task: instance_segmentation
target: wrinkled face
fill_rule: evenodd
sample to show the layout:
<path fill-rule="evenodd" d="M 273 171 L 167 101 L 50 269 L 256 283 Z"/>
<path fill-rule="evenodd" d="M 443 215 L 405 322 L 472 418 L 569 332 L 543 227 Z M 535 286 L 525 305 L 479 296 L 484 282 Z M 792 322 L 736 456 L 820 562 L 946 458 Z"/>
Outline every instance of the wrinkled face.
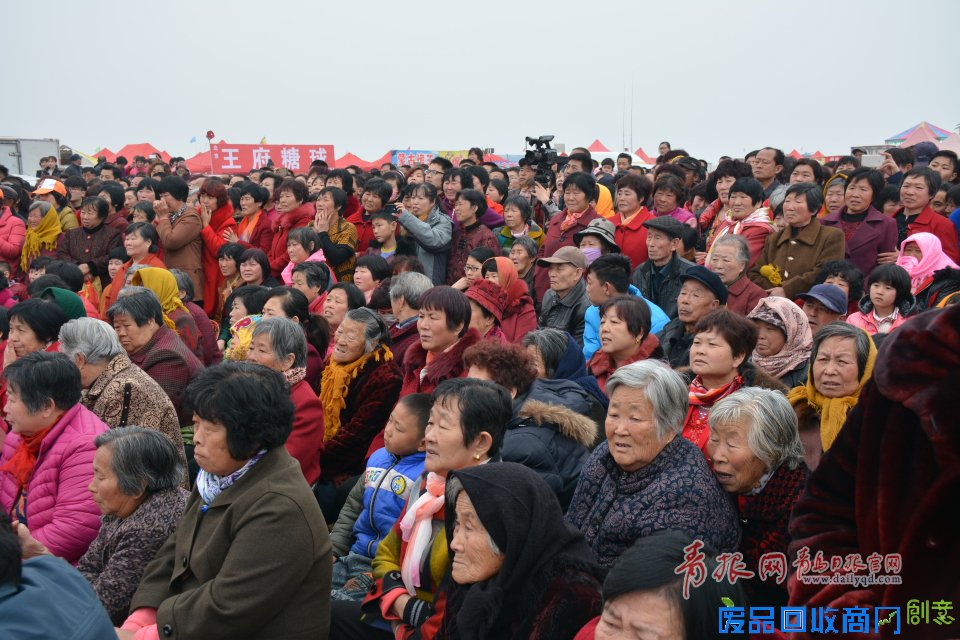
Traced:
<path fill-rule="evenodd" d="M 81 207 L 80 220 L 81 224 L 84 229 L 93 229 L 101 223 L 101 220 L 98 215 L 96 207 L 92 206 Z"/>
<path fill-rule="evenodd" d="M 616 203 L 618 213 L 625 214 L 630 214 L 640 209 L 643 203 L 640 202 L 638 195 L 633 189 L 626 187 L 622 187 L 617 190 L 616 194 L 617 198 Z"/>
<path fill-rule="evenodd" d="M 8 385 L 6 402 L 3 409 L 6 420 L 12 431 L 22 436 L 30 436 L 50 426 L 56 414 L 51 411 L 54 407 L 52 400 L 48 402 L 47 408 L 36 412 L 30 411 L 22 400 L 19 391 Z"/>
<path fill-rule="evenodd" d="M 240 264 L 239 270 L 241 275 L 241 279 L 247 284 L 254 284 L 258 285 L 263 282 L 264 276 L 262 268 L 260 264 L 257 260 L 250 258 Z"/>
<path fill-rule="evenodd" d="M 695 323 L 708 312 L 718 307 L 719 302 L 713 292 L 700 282 L 690 279 L 683 282 L 677 301 L 678 307 L 678 319 L 685 324 L 691 324 Z"/>
<path fill-rule="evenodd" d="M 752 319 L 758 331 L 758 336 L 756 348 L 756 352 L 761 356 L 768 357 L 776 355 L 780 353 L 785 345 L 786 341 L 786 336 L 782 330 L 776 326 L 762 320 Z"/>
<path fill-rule="evenodd" d="M 736 247 L 730 244 L 715 244 L 712 249 L 710 260 L 708 267 L 713 273 L 717 274 L 725 285 L 733 284 L 741 275 L 747 265 L 738 259 Z"/>
<path fill-rule="evenodd" d="M 465 226 L 473 224 L 476 220 L 478 213 L 478 208 L 470 203 L 466 198 L 458 197 L 454 205 L 454 213 L 460 224 Z"/>
<path fill-rule="evenodd" d="M 504 207 L 503 215 L 506 226 L 512 229 L 519 229 L 523 227 L 525 223 L 519 207 L 512 205 L 508 205 Z"/>
<path fill-rule="evenodd" d="M 150 241 L 143 238 L 137 230 L 124 236 L 124 247 L 129 257 L 135 261 L 141 260 L 148 255 L 151 245 Z"/>
<path fill-rule="evenodd" d="M 330 326 L 331 330 L 335 330 L 343 320 L 345 315 L 348 310 L 348 301 L 346 292 L 342 289 L 335 289 L 329 292 L 324 302 L 322 314 Z"/>
<path fill-rule="evenodd" d="M 515 243 L 511 248 L 509 255 L 510 260 L 513 262 L 519 274 L 524 274 L 532 267 L 533 259 L 525 249 L 518 244 Z"/>
<path fill-rule="evenodd" d="M 225 255 L 218 258 L 218 266 L 221 273 L 225 278 L 229 278 L 235 276 L 238 272 L 237 262 L 228 256 Z"/>
<path fill-rule="evenodd" d="M 276 371 L 281 372 L 292 366 L 292 357 L 288 360 L 281 361 L 277 358 L 269 334 L 261 334 L 252 338 L 247 356 L 247 361 L 262 365 Z"/>
<path fill-rule="evenodd" d="M 804 182 L 809 183 L 815 183 L 816 181 L 814 172 L 812 168 L 806 165 L 797 165 L 792 172 L 790 176 L 789 183 L 792 184 Z"/>
<path fill-rule="evenodd" d="M 656 264 L 661 264 L 671 259 L 673 253 L 679 245 L 680 241 L 665 233 L 656 229 L 648 229 L 646 244 L 648 252 L 648 257 Z"/>
<path fill-rule="evenodd" d="M 838 313 L 831 310 L 818 300 L 810 298 L 804 300 L 803 310 L 806 315 L 813 334 L 815 335 L 819 329 L 832 322 L 840 320 L 843 314 Z"/>
<path fill-rule="evenodd" d="M 677 199 L 677 195 L 669 189 L 661 188 L 655 192 L 653 196 L 654 208 L 659 213 L 666 213 L 672 211 L 677 208 L 678 204 Z"/>
<path fill-rule="evenodd" d="M 18 316 L 11 319 L 9 325 L 8 341 L 13 348 L 18 358 L 30 353 L 42 350 L 48 346 L 47 343 L 41 341 L 33 330 L 21 317 Z"/>
<path fill-rule="evenodd" d="M 847 184 L 844 196 L 844 200 L 848 213 L 858 214 L 864 212 L 870 207 L 873 197 L 873 192 L 872 188 L 867 180 L 862 179 Z"/>
<path fill-rule="evenodd" d="M 449 550 L 453 552 L 451 567 L 451 576 L 457 584 L 464 585 L 488 581 L 498 573 L 503 563 L 504 557 L 501 553 L 495 553 L 490 543 L 489 534 L 481 522 L 472 502 L 465 491 L 461 491 L 457 498 L 455 507 L 456 518 Z"/>
<path fill-rule="evenodd" d="M 710 436 L 707 445 L 708 454 L 713 462 L 713 470 L 719 484 L 728 492 L 734 494 L 744 494 L 756 488 L 760 479 L 767 470 L 765 464 L 757 457 L 749 446 L 748 439 L 751 427 L 748 420 L 742 419 L 728 423 L 719 423 L 711 426 Z"/>
<path fill-rule="evenodd" d="M 848 281 L 843 277 L 839 275 L 832 275 L 824 280 L 824 284 L 831 284 L 841 289 L 849 300 L 850 292 L 850 286 Z"/>
<path fill-rule="evenodd" d="M 206 420 L 195 414 L 193 415 L 195 431 L 194 438 L 194 457 L 200 468 L 214 475 L 223 476 L 229 475 L 240 468 L 247 461 L 233 458 L 228 448 L 226 427 L 221 423 Z"/>
<path fill-rule="evenodd" d="M 942 190 L 938 190 L 934 195 L 930 202 L 931 208 L 937 213 L 942 215 L 948 212 L 947 211 L 946 192 Z"/>
<path fill-rule="evenodd" d="M 443 476 L 449 471 L 464 468 L 476 463 L 474 456 L 481 452 L 477 449 L 478 442 L 465 444 L 461 410 L 455 399 L 448 396 L 433 403 L 425 434 L 425 469 Z"/>
<path fill-rule="evenodd" d="M 814 386 L 820 393 L 829 398 L 838 398 L 852 395 L 859 385 L 859 374 L 855 340 L 851 338 L 836 336 L 823 341 L 812 364 L 812 373 Z"/>
<path fill-rule="evenodd" d="M 495 320 L 492 316 L 485 314 L 483 308 L 475 301 L 471 299 L 469 302 L 471 307 L 471 314 L 470 327 L 475 329 L 479 332 L 481 336 L 485 336 L 494 326 Z"/>
<path fill-rule="evenodd" d="M 605 426 L 609 449 L 614 461 L 626 472 L 635 472 L 652 462 L 672 437 L 663 442 L 658 439 L 653 409 L 644 392 L 621 384 L 614 390 L 610 400 Z"/>
<path fill-rule="evenodd" d="M 921 210 L 929 204 L 931 197 L 926 183 L 922 176 L 909 176 L 904 178 L 900 190 L 900 200 L 904 207 L 909 211 L 913 212 Z"/>
<path fill-rule="evenodd" d="M 459 193 L 462 189 L 461 183 L 461 179 L 459 175 L 455 175 L 443 182 L 442 187 L 443 194 L 447 199 L 448 201 L 452 202 L 456 200 Z"/>
<path fill-rule="evenodd" d="M 144 496 L 142 492 L 135 496 L 128 496 L 121 491 L 118 485 L 118 480 L 112 464 L 113 456 L 113 449 L 112 445 L 100 446 L 96 451 L 93 462 L 93 477 L 88 488 L 103 515 L 125 518 L 134 512 L 142 501 Z"/>
<path fill-rule="evenodd" d="M 564 203 L 568 210 L 575 213 L 584 211 L 588 208 L 589 204 L 586 194 L 580 188 L 574 184 L 569 184 L 564 189 Z"/>
<path fill-rule="evenodd" d="M 579 281 L 582 276 L 583 270 L 569 263 L 551 264 L 548 271 L 550 284 L 550 288 L 560 294 L 564 294 L 573 288 Z"/>
<path fill-rule="evenodd" d="M 729 191 L 736 180 L 733 176 L 723 176 L 717 180 L 716 185 L 718 196 L 722 203 L 726 205 L 729 201 Z"/>
<path fill-rule="evenodd" d="M 643 338 L 642 332 L 638 335 L 632 334 L 625 320 L 619 317 L 616 307 L 611 306 L 601 318 L 599 336 L 602 350 L 606 353 L 617 356 L 632 352 Z"/>
<path fill-rule="evenodd" d="M 288 256 L 291 262 L 298 264 L 308 259 L 310 254 L 308 252 L 301 243 L 295 240 L 288 240 L 287 245 L 287 250 Z"/>
<path fill-rule="evenodd" d="M 702 332 L 695 335 L 690 352 L 690 367 L 693 372 L 704 377 L 715 378 L 735 375 L 738 366 L 743 362 L 745 355 L 734 355 L 730 345 L 719 332 L 712 330 L 707 332 Z"/>
<path fill-rule="evenodd" d="M 668 640 L 686 637 L 680 609 L 673 600 L 660 591 L 647 590 L 624 594 L 605 604 L 594 636 L 595 640 L 622 640 L 626 639 L 647 640 Z"/>
<path fill-rule="evenodd" d="M 334 333 L 333 338 L 334 347 L 331 355 L 332 361 L 340 363 L 349 363 L 355 361 L 364 355 L 366 346 L 365 331 L 365 325 L 356 321 L 344 318 Z"/>
<path fill-rule="evenodd" d="M 828 213 L 834 213 L 840 210 L 843 206 L 845 202 L 845 190 L 844 186 L 837 184 L 832 184 L 825 194 L 824 203 Z"/>
<path fill-rule="evenodd" d="M 31 209 L 28 213 L 27 220 L 27 226 L 32 229 L 34 229 L 38 226 L 41 221 L 42 217 L 41 212 L 39 207 Z"/>
<path fill-rule="evenodd" d="M 148 320 L 142 327 L 137 325 L 133 318 L 125 314 L 118 314 L 114 316 L 113 325 L 122 346 L 127 354 L 134 354 L 147 345 L 159 328 L 154 319 Z"/>
<path fill-rule="evenodd" d="M 398 401 L 390 415 L 384 428 L 384 441 L 387 451 L 393 455 L 400 457 L 405 456 L 424 449 L 424 439 L 421 434 L 416 415 L 412 413 L 404 403 Z"/>
<path fill-rule="evenodd" d="M 377 212 L 383 209 L 384 203 L 378 194 L 376 194 L 371 191 L 365 191 L 361 198 L 361 204 L 365 211 L 369 213 Z"/>
<path fill-rule="evenodd" d="M 244 194 L 239 198 L 241 214 L 245 217 L 253 215 L 260 211 L 260 205 L 256 202 L 252 196 L 248 194 Z"/>
<path fill-rule="evenodd" d="M 729 194 L 729 204 L 731 216 L 736 219 L 742 219 L 754 212 L 757 208 L 749 195 L 742 192 L 734 192 Z"/>
<path fill-rule="evenodd" d="M 459 340 L 459 333 L 463 328 L 462 324 L 458 325 L 452 330 L 447 326 L 446 312 L 438 309 L 424 309 L 420 308 L 418 315 L 417 327 L 422 347 L 427 351 L 438 354 L 442 352 Z"/>
<path fill-rule="evenodd" d="M 809 209 L 806 197 L 802 194 L 798 193 L 787 194 L 783 204 L 783 218 L 786 223 L 796 228 L 802 228 L 809 224 L 813 214 Z M 840 203 L 842 207 L 842 189 L 838 189 L 840 192 Z"/>

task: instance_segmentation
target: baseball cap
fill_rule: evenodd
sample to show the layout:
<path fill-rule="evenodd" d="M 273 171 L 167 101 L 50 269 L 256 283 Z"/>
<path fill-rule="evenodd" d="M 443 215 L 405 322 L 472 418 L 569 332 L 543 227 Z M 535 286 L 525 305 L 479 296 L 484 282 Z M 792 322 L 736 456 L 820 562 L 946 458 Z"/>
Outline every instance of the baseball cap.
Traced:
<path fill-rule="evenodd" d="M 575 247 L 565 246 L 557 250 L 552 256 L 538 259 L 537 265 L 548 267 L 552 264 L 571 264 L 578 268 L 586 269 L 586 259 L 581 250 Z"/>
<path fill-rule="evenodd" d="M 719 300 L 720 304 L 726 304 L 728 293 L 726 287 L 718 276 L 704 267 L 696 264 L 680 276 L 681 283 L 691 279 L 699 282 L 709 289 L 715 296 Z"/>
<path fill-rule="evenodd" d="M 63 196 L 68 196 L 67 191 L 64 185 L 59 181 L 52 178 L 45 178 L 40 182 L 35 191 L 33 191 L 31 195 L 41 195 L 53 192 L 59 193 Z"/>
<path fill-rule="evenodd" d="M 836 286 L 831 284 L 819 284 L 812 287 L 808 292 L 797 295 L 802 299 L 814 299 L 818 301 L 833 312 L 842 314 L 847 312 L 848 308 L 848 300 L 843 290 Z"/>

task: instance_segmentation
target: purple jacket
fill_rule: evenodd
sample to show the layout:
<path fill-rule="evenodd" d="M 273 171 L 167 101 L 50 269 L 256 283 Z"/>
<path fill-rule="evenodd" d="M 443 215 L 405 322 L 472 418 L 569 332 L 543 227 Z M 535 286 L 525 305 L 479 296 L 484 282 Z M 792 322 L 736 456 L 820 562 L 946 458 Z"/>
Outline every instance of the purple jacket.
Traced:
<path fill-rule="evenodd" d="M 872 206 L 867 211 L 866 217 L 853 234 L 845 243 L 845 258 L 857 266 L 864 274 L 865 279 L 876 266 L 878 253 L 896 251 L 898 243 L 898 233 L 897 224 L 895 220 L 884 215 Z M 832 227 L 843 230 L 841 215 L 847 211 L 845 207 L 839 211 L 823 217 L 820 221 L 823 226 Z"/>
<path fill-rule="evenodd" d="M 55 555 L 75 564 L 98 534 L 101 513 L 87 488 L 93 478 L 94 439 L 110 428 L 93 413 L 78 403 L 66 412 L 43 439 L 34 470 L 26 489 L 27 496 L 26 505 L 27 524 L 32 535 Z M 18 498 L 17 483 L 11 474 L 0 471 L 0 506 L 7 514 L 12 511 Z M 12 432 L 6 436 L 0 456 L 0 468 L 10 459 L 21 442 L 20 436 Z"/>

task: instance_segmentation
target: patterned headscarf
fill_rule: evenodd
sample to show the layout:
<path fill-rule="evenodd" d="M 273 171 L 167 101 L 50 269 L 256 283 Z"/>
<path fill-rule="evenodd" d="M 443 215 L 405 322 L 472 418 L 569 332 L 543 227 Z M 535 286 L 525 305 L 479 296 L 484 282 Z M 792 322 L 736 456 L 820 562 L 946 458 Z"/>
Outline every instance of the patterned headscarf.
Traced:
<path fill-rule="evenodd" d="M 784 334 L 787 340 L 780 352 L 770 356 L 762 356 L 754 349 L 752 356 L 752 362 L 773 377 L 779 378 L 795 369 L 810 358 L 813 338 L 808 318 L 798 306 L 787 298 L 779 297 L 768 297 L 760 300 L 757 306 L 749 313 L 748 318 L 765 322 L 779 328 Z"/>
<path fill-rule="evenodd" d="M 923 232 L 911 235 L 904 240 L 900 247 L 901 253 L 896 262 L 897 265 L 903 267 L 911 277 L 911 292 L 915 294 L 935 272 L 948 267 L 956 269 L 960 267 L 948 256 L 944 253 L 940 239 L 934 234 Z M 915 257 L 903 255 L 903 248 L 910 243 L 916 244 L 923 255 L 919 261 Z"/>

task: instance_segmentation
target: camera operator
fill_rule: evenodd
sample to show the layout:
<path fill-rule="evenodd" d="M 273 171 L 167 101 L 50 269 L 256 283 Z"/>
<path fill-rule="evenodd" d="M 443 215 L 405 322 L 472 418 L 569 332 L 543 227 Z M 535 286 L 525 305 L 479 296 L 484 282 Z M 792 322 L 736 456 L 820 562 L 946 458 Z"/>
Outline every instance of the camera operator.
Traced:
<path fill-rule="evenodd" d="M 541 227 L 545 227 L 546 223 L 561 210 L 551 199 L 553 180 L 544 185 L 536 181 L 538 165 L 535 161 L 525 157 L 520 159 L 518 163 L 519 169 L 519 188 L 509 192 L 510 196 L 518 196 L 528 199 L 534 211 L 533 220 Z M 542 177 L 548 177 L 544 171 Z"/>

